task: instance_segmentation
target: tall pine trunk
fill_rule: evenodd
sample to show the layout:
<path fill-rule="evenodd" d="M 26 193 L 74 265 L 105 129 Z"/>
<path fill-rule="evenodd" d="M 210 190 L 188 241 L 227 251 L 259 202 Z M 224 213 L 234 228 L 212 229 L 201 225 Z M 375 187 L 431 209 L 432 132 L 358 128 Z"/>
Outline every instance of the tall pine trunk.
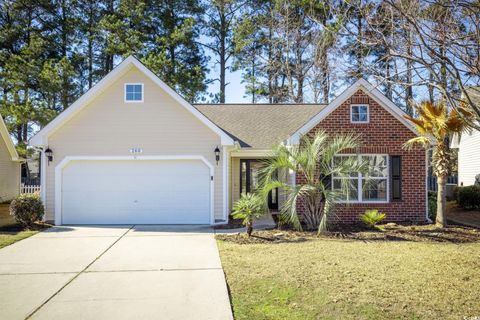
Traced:
<path fill-rule="evenodd" d="M 412 116 L 414 115 L 413 110 L 413 86 L 412 88 L 413 80 L 413 63 L 410 59 L 406 59 L 405 64 L 406 62 L 406 82 L 405 99 L 406 111 L 408 115 Z M 413 53 L 412 42 L 412 32 L 409 30 L 407 34 L 407 53 L 410 57 Z"/>
<path fill-rule="evenodd" d="M 221 23 L 220 30 L 220 59 L 220 95 L 219 97 L 220 103 L 225 103 L 226 89 L 226 79 L 227 57 L 226 42 L 227 34 L 227 30 L 224 4 L 222 2 L 222 6 L 220 9 L 220 25 Z"/>

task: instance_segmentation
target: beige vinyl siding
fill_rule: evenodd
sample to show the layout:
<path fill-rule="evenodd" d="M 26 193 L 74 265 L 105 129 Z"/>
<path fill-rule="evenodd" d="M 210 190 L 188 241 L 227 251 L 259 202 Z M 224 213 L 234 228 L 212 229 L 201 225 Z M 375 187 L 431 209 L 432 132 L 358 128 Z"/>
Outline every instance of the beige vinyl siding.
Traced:
<path fill-rule="evenodd" d="M 48 142 L 54 154 L 54 161 L 47 166 L 46 191 L 46 202 L 47 220 L 54 220 L 55 186 L 55 167 L 66 156 L 129 156 L 130 148 L 139 148 L 143 150 L 142 156 L 185 155 L 202 155 L 215 167 L 214 188 L 214 213 L 216 219 L 223 219 L 223 184 L 222 156 L 218 165 L 216 165 L 214 151 L 215 147 L 221 145 L 220 137 L 154 83 L 136 68 L 134 66 L 97 97 L 82 110 L 49 137 Z M 124 83 L 144 83 L 144 103 L 124 103 Z"/>
<path fill-rule="evenodd" d="M 20 171 L 21 163 L 12 161 L 11 156 L 7 148 L 5 141 L 0 137 L 0 203 L 6 201 L 11 200 L 19 194 L 20 188 Z"/>
<path fill-rule="evenodd" d="M 461 141 L 459 146 L 458 161 L 458 170 L 459 178 L 458 180 L 459 184 L 463 184 L 464 186 L 473 185 L 475 181 L 475 176 L 480 174 L 480 131 L 474 131 L 471 135 L 467 133 L 462 136 Z"/>

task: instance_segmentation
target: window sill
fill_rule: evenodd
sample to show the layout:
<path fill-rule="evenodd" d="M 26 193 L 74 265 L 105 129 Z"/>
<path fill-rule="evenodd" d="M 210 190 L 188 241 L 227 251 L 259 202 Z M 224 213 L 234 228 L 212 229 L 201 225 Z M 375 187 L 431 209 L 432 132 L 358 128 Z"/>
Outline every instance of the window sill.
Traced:
<path fill-rule="evenodd" d="M 386 204 L 391 203 L 391 201 L 335 201 L 336 204 Z"/>

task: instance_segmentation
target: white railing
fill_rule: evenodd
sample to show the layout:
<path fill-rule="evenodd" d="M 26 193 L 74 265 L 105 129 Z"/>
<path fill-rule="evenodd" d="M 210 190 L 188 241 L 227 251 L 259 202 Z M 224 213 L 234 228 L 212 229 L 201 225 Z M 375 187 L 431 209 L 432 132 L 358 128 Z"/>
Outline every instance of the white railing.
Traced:
<path fill-rule="evenodd" d="M 20 192 L 23 194 L 28 194 L 40 192 L 40 185 L 29 185 L 21 184 Z"/>

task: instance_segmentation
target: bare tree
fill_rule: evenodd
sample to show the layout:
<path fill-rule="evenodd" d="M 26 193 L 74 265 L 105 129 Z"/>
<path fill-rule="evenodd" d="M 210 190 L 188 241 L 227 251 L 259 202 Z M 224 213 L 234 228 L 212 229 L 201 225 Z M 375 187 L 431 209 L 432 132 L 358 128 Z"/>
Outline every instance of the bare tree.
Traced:
<path fill-rule="evenodd" d="M 431 100 L 437 98 L 445 99 L 450 107 L 458 108 L 465 103 L 476 115 L 476 121 L 467 120 L 473 126 L 480 128 L 477 121 L 480 120 L 480 106 L 472 97 L 472 87 L 478 86 L 480 82 L 480 3 L 475 0 L 430 0 L 426 1 L 414 0 L 386 0 L 378 3 L 372 1 L 370 5 L 361 6 L 369 34 L 365 37 L 356 37 L 359 46 L 370 48 L 382 46 L 388 49 L 388 56 L 396 61 L 395 78 L 385 72 L 375 64 L 369 66 L 369 71 L 381 84 L 389 83 L 402 86 L 407 90 L 405 96 L 408 101 L 413 98 L 413 90 L 420 92 L 422 88 L 426 89 Z M 346 20 L 343 32 L 349 33 L 349 15 L 344 15 Z M 383 18 L 376 14 L 380 5 L 383 6 Z"/>

